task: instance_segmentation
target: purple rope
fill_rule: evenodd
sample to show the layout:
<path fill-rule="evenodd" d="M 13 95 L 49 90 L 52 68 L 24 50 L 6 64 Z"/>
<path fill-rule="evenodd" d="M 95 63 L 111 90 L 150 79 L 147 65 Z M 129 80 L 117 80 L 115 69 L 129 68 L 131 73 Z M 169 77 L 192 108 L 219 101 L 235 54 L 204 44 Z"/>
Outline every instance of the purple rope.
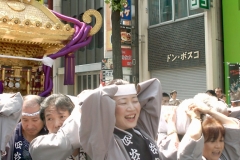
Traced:
<path fill-rule="evenodd" d="M 83 47 L 89 44 L 90 43 L 92 38 L 90 37 L 89 36 L 86 40 L 86 41 L 79 43 L 76 44 L 71 46 L 72 47 L 65 48 L 65 50 L 62 50 L 53 55 L 53 54 L 49 56 L 50 58 L 55 59 L 59 57 L 65 56 L 66 54 L 71 53 L 75 51 L 81 47 Z"/>
<path fill-rule="evenodd" d="M 45 78 L 48 76 L 45 75 L 44 88 L 44 89 L 47 88 L 47 82 L 45 81 L 49 80 Z M 42 69 L 43 68 L 44 75 L 47 71 L 47 66 L 43 65 Z"/>
<path fill-rule="evenodd" d="M 45 90 L 41 93 L 39 94 L 41 97 L 45 97 L 49 95 L 51 92 L 53 87 L 53 83 L 52 79 L 49 78 L 48 81 L 49 85 L 48 88 L 45 89 L 44 87 Z M 51 67 L 48 67 L 48 65 L 46 70 L 51 71 Z M 45 79 L 46 81 L 46 78 Z"/>
<path fill-rule="evenodd" d="M 87 38 L 89 33 L 92 28 L 91 26 L 87 26 L 84 31 L 84 33 L 82 37 L 78 42 L 79 43 L 83 41 Z"/>
<path fill-rule="evenodd" d="M 74 18 L 66 16 L 54 11 L 52 11 L 57 17 L 63 20 L 70 22 L 74 24 L 75 32 L 72 39 L 66 46 L 56 53 L 48 56 L 51 57 L 49 58 L 55 59 L 59 57 L 66 56 L 64 57 L 71 58 L 71 60 L 69 59 L 68 62 L 74 62 L 74 57 L 68 57 L 67 55 L 74 52 L 80 48 L 85 46 L 89 44 L 91 42 L 92 38 L 91 35 L 89 38 L 88 36 L 90 31 L 92 27 L 82 22 L 81 22 Z M 51 70 L 52 70 L 51 67 L 50 67 L 43 65 L 43 71 L 45 75 L 44 87 L 44 91 L 39 95 L 44 97 L 49 95 L 51 93 L 53 86 L 53 82 L 50 76 Z M 63 83 L 70 84 L 75 81 L 72 80 L 73 77 L 69 78 L 69 81 L 66 76 L 65 78 L 65 82 Z M 67 71 L 70 71 L 71 67 L 75 67 L 75 64 L 73 63 L 67 65 L 69 65 L 69 66 L 65 66 L 65 68 L 67 67 Z M 74 76 L 74 73 L 69 74 Z M 71 71 L 72 71 L 76 72 L 72 69 Z"/>
<path fill-rule="evenodd" d="M 81 28 L 79 33 L 79 31 L 76 32 L 75 30 L 76 35 L 73 39 L 73 41 L 69 43 L 70 44 L 66 46 L 70 46 L 76 43 L 80 38 L 82 34 L 83 30 L 86 26 L 86 24 L 82 22 L 81 22 L 78 20 L 74 18 L 66 16 L 54 11 L 52 11 L 57 17 L 61 19 L 69 22 L 74 24 L 78 27 Z"/>

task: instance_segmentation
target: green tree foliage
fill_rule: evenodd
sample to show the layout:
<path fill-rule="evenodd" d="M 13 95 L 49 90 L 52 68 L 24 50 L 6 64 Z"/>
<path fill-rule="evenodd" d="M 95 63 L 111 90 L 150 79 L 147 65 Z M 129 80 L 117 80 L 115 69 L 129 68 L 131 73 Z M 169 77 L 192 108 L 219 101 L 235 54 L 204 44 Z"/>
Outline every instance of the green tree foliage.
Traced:
<path fill-rule="evenodd" d="M 122 11 L 123 7 L 123 5 L 127 3 L 127 0 L 105 0 L 106 5 L 107 4 L 110 4 L 110 9 L 111 7 L 113 11 L 118 11 L 116 10 L 121 11 Z"/>

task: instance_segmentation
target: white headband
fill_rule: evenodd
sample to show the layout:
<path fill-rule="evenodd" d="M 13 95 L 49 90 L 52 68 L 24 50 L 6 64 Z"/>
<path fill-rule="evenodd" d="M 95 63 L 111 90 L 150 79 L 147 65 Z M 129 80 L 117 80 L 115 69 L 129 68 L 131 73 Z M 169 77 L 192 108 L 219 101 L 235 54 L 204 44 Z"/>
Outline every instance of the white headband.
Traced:
<path fill-rule="evenodd" d="M 233 102 L 240 102 L 240 100 L 232 100 L 234 101 L 230 101 Z"/>
<path fill-rule="evenodd" d="M 28 116 L 32 117 L 37 115 L 40 114 L 40 109 L 39 111 L 32 113 L 26 113 L 22 112 L 22 116 Z"/>
<path fill-rule="evenodd" d="M 124 85 L 117 85 L 118 89 L 118 90 L 114 96 L 122 96 L 126 95 L 137 94 L 137 92 L 134 84 L 128 84 Z"/>

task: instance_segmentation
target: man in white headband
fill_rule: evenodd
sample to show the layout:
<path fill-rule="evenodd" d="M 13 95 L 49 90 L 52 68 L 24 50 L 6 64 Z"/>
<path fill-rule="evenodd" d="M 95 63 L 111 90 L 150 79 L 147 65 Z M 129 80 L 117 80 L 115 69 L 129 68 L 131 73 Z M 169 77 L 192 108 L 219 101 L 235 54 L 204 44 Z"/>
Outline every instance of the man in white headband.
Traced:
<path fill-rule="evenodd" d="M 22 112 L 21 122 L 17 125 L 15 132 L 11 139 L 9 143 L 10 149 L 7 154 L 7 156 L 5 156 L 6 160 L 10 160 L 14 159 L 18 160 L 19 159 L 31 159 L 31 157 L 28 149 L 29 147 L 29 143 L 35 138 L 39 135 L 47 134 L 47 130 L 44 128 L 44 124 L 40 117 L 40 103 L 42 102 L 42 98 L 40 96 L 34 95 L 29 95 L 24 97 L 23 101 Z"/>

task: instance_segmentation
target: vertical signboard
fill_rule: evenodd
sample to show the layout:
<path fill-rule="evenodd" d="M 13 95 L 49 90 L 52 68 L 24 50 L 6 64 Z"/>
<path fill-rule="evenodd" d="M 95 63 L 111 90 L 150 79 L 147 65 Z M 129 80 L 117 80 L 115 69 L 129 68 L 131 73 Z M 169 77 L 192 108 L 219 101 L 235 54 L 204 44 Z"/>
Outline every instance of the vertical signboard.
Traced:
<path fill-rule="evenodd" d="M 127 48 L 122 48 L 122 67 L 131 67 L 132 65 L 132 50 Z"/>
<path fill-rule="evenodd" d="M 190 0 L 190 10 L 193 10 L 201 8 L 204 9 L 210 9 L 210 1 L 208 0 Z"/>
<path fill-rule="evenodd" d="M 121 26 L 121 34 L 120 32 L 121 36 L 121 45 L 124 46 L 131 46 L 131 27 L 129 26 Z"/>
<path fill-rule="evenodd" d="M 190 0 L 190 10 L 200 9 L 199 8 L 199 0 Z"/>
<path fill-rule="evenodd" d="M 210 7 L 210 1 L 208 0 L 199 0 L 199 4 L 200 8 L 207 9 L 211 8 Z"/>
<path fill-rule="evenodd" d="M 100 80 L 102 85 L 104 86 L 106 82 L 108 82 L 112 80 L 113 80 L 113 66 L 112 59 L 110 58 L 106 58 L 102 59 L 102 65 L 101 69 L 102 69 L 100 73 Z"/>
<path fill-rule="evenodd" d="M 122 20 L 129 20 L 130 22 L 131 18 L 131 0 L 127 0 L 127 2 L 128 3 L 124 4 L 123 8 L 124 7 L 122 11 L 120 12 L 120 16 Z"/>
<path fill-rule="evenodd" d="M 228 63 L 227 67 L 228 69 L 228 82 L 226 82 L 228 89 L 228 93 L 229 99 L 227 100 L 231 100 L 228 102 L 232 101 L 235 101 L 240 100 L 240 73 L 239 75 L 240 69 L 240 64 L 238 63 Z"/>

